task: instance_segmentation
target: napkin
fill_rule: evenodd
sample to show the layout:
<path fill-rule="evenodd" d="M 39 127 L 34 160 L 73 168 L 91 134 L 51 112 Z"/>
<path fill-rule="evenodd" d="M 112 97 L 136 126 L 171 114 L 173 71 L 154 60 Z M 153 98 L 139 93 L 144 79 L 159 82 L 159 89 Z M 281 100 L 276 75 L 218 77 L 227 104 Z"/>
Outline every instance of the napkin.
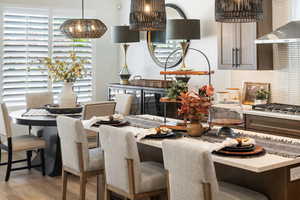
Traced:
<path fill-rule="evenodd" d="M 101 121 L 107 121 L 111 120 L 109 118 L 109 116 L 93 116 L 91 119 L 87 120 L 83 120 L 84 127 L 92 127 L 96 122 Z M 124 118 L 124 116 L 120 114 L 114 114 L 113 116 L 114 120 L 123 120 Z"/>
<path fill-rule="evenodd" d="M 233 147 L 238 145 L 239 143 L 236 139 L 228 138 L 227 138 L 221 143 L 217 143 L 215 147 L 214 146 L 213 151 L 218 151 L 226 147 Z M 242 143 L 242 146 L 245 146 L 253 144 L 254 145 L 256 144 L 254 139 L 249 138 L 248 141 Z"/>
<path fill-rule="evenodd" d="M 128 127 L 124 127 L 123 130 L 133 133 L 133 134 L 136 138 L 137 140 L 141 140 L 145 138 L 146 136 L 151 135 L 157 133 L 155 132 L 151 129 L 147 129 L 135 127 L 129 126 Z"/>

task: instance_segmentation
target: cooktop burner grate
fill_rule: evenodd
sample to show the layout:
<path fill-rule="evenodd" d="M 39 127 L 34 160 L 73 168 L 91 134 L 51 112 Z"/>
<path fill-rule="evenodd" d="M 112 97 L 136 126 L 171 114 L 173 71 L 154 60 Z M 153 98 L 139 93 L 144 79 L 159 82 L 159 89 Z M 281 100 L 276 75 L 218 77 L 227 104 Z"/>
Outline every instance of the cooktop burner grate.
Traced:
<path fill-rule="evenodd" d="M 300 115 L 300 106 L 295 105 L 281 104 L 275 103 L 271 103 L 269 104 L 253 105 L 251 109 L 259 111 L 274 112 L 287 114 Z"/>

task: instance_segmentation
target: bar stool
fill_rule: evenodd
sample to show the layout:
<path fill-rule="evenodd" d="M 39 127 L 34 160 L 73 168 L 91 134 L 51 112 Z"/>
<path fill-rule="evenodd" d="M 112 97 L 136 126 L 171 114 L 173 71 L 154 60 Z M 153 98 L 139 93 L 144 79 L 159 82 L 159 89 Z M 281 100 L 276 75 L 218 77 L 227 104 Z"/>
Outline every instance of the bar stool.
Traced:
<path fill-rule="evenodd" d="M 166 194 L 166 174 L 162 164 L 154 162 L 141 162 L 139 156 L 136 142 L 133 134 L 123 129 L 107 126 L 101 126 L 99 132 L 101 145 L 104 151 L 106 183 L 106 200 L 111 200 L 111 192 L 113 192 L 131 200 L 139 199 L 148 197 L 153 198 L 159 197 Z"/>
<path fill-rule="evenodd" d="M 198 144 L 184 141 L 163 141 L 163 154 L 165 167 L 168 171 L 168 186 L 169 200 L 268 200 L 268 198 L 257 192 L 235 185 L 223 182 L 218 183 L 215 172 L 214 166 L 210 152 Z"/>

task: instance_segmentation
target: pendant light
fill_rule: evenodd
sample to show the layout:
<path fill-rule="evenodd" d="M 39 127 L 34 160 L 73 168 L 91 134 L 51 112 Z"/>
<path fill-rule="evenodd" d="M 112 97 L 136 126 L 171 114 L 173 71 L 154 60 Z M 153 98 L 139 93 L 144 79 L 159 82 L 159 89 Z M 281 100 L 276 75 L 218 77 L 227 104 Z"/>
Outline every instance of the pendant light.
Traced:
<path fill-rule="evenodd" d="M 141 31 L 162 31 L 166 29 L 166 15 L 165 0 L 131 0 L 130 24 L 130 30 Z"/>
<path fill-rule="evenodd" d="M 101 21 L 97 19 L 84 19 L 84 0 L 82 0 L 82 18 L 80 19 L 73 19 L 67 20 L 61 25 L 60 29 L 64 34 L 70 38 L 99 38 L 103 36 L 107 30 L 107 28 L 105 24 Z"/>
<path fill-rule="evenodd" d="M 263 19 L 263 0 L 215 0 L 215 18 L 217 22 L 230 23 L 245 23 L 256 22 Z"/>

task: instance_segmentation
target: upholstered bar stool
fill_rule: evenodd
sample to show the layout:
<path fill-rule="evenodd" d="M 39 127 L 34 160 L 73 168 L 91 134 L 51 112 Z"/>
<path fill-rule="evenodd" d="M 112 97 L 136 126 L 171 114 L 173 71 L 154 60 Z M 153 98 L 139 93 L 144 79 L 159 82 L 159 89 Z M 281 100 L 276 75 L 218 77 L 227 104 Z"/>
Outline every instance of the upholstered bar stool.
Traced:
<path fill-rule="evenodd" d="M 44 149 L 46 145 L 45 141 L 35 136 L 27 135 L 17 136 L 13 136 L 11 124 L 8 113 L 6 105 L 2 102 L 0 105 L 0 137 L 1 135 L 0 142 L 0 165 L 7 165 L 7 169 L 5 179 L 5 181 L 8 181 L 10 177 L 11 171 L 35 168 L 41 166 L 43 175 L 45 175 L 45 166 L 44 153 Z M 32 152 L 34 150 L 38 150 L 40 153 L 41 161 L 41 165 L 37 165 L 33 166 L 31 164 L 31 157 L 28 157 L 28 152 Z M 13 160 L 13 153 L 22 152 L 22 151 L 27 152 L 27 159 L 21 160 Z M 8 159 L 7 163 L 1 163 L 1 150 L 7 151 L 8 155 Z M 27 166 L 25 167 L 11 168 L 14 163 L 24 162 L 27 161 Z"/>
<path fill-rule="evenodd" d="M 210 152 L 197 143 L 192 143 L 184 141 L 165 141 L 163 144 L 163 154 L 165 167 L 168 171 L 168 184 L 169 200 L 267 200 L 268 198 L 261 194 L 251 190 L 232 184 L 222 182 L 218 183 L 215 172 L 214 166 Z"/>
<path fill-rule="evenodd" d="M 100 148 L 88 149 L 87 137 L 82 124 L 80 120 L 67 117 L 63 116 L 59 116 L 57 119 L 58 135 L 59 133 L 61 144 L 62 157 L 63 165 L 63 190 L 62 199 L 66 200 L 67 194 L 67 183 L 68 175 L 71 174 L 80 177 L 80 200 L 84 200 L 85 198 L 87 178 L 91 177 L 98 176 L 104 173 L 104 165 L 103 152 Z"/>
<path fill-rule="evenodd" d="M 83 120 L 88 120 L 95 116 L 97 117 L 102 116 L 109 116 L 114 114 L 116 105 L 116 102 L 108 101 L 101 101 L 103 102 L 88 103 L 84 105 L 83 114 Z M 88 137 L 88 140 L 89 148 L 95 148 L 99 146 L 98 139 L 98 133 L 90 130 L 87 130 L 86 133 Z"/>
<path fill-rule="evenodd" d="M 141 162 L 139 157 L 137 145 L 133 134 L 123 129 L 107 126 L 101 126 L 99 132 L 101 145 L 104 151 L 106 183 L 106 200 L 111 200 L 111 192 L 121 195 L 127 199 L 134 200 L 148 197 L 153 198 L 166 194 L 166 180 L 165 178 L 166 174 L 162 165 L 154 162 Z"/>
<path fill-rule="evenodd" d="M 119 114 L 121 114 L 125 116 L 129 115 L 130 113 L 130 112 L 134 97 L 132 95 L 128 94 L 116 94 L 116 100 L 115 98 L 116 104 L 116 108 L 115 112 Z"/>

